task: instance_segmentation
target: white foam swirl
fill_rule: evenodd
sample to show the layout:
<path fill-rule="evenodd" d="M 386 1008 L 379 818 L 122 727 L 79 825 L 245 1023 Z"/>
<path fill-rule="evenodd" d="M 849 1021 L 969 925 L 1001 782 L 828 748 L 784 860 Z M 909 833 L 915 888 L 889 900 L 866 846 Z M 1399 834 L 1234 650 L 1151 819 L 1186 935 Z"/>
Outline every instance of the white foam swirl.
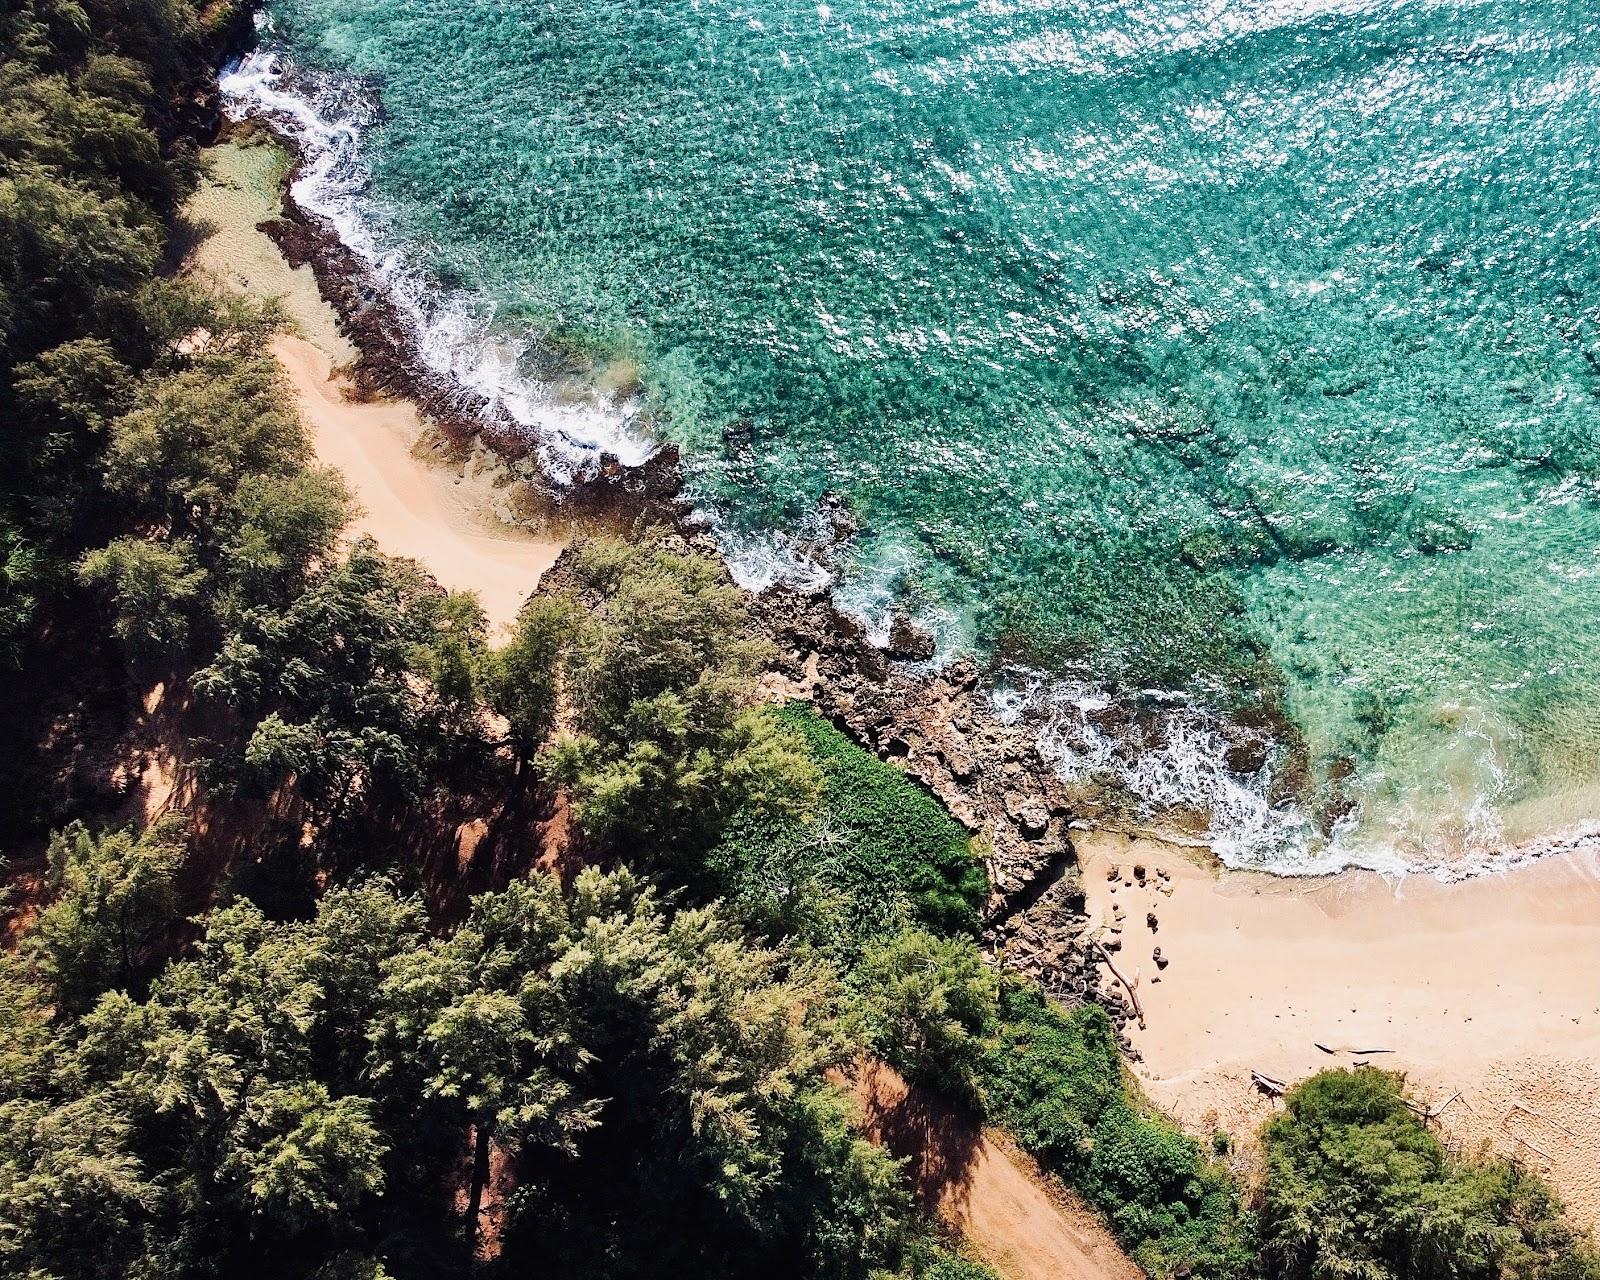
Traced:
<path fill-rule="evenodd" d="M 225 69 L 220 80 L 224 109 L 231 119 L 264 118 L 296 144 L 305 162 L 291 189 L 298 206 L 330 223 L 345 246 L 371 269 L 413 327 L 419 357 L 430 370 L 463 386 L 531 431 L 542 468 L 555 479 L 569 481 L 591 469 L 607 452 L 628 466 L 645 462 L 658 446 L 639 426 L 638 402 L 616 403 L 572 386 L 555 387 L 525 373 L 523 358 L 536 339 L 497 322 L 491 302 L 480 295 L 440 287 L 410 258 L 371 197 L 369 169 L 363 153 L 363 137 L 377 119 L 377 106 L 357 82 L 296 69 L 281 53 L 270 49 L 255 52 Z"/>

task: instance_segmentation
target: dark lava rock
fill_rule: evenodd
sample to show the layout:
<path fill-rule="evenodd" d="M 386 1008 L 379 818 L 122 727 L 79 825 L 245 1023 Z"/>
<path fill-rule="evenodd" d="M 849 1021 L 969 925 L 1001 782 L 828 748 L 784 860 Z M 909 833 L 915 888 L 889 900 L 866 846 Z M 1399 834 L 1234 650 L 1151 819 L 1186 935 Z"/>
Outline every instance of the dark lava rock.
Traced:
<path fill-rule="evenodd" d="M 1044 835 L 1049 826 L 1049 810 L 1041 803 L 1030 803 L 1022 807 L 1017 814 L 1016 821 L 1024 836 L 1030 839 L 1036 839 Z"/>
<path fill-rule="evenodd" d="M 1268 743 L 1261 739 L 1251 739 L 1231 744 L 1224 753 L 1224 763 L 1231 772 L 1243 775 L 1254 775 L 1268 762 Z"/>
<path fill-rule="evenodd" d="M 931 632 L 915 623 L 905 613 L 897 612 L 892 617 L 886 653 L 897 660 L 924 661 L 932 658 L 936 650 L 936 642 Z"/>

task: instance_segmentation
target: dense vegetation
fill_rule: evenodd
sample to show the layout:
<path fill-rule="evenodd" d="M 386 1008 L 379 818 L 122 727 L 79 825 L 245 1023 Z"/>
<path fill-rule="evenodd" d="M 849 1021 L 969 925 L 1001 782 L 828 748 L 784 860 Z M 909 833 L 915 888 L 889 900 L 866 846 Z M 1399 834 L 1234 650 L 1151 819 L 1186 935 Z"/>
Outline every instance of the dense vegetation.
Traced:
<path fill-rule="evenodd" d="M 588 871 L 567 890 L 543 875 L 478 898 L 466 922 L 446 939 L 433 934 L 420 903 L 377 881 L 326 893 L 309 920 L 273 921 L 248 902 L 214 910 L 192 958 L 167 965 L 142 998 L 113 987 L 80 1019 L 64 1025 L 49 1012 L 56 992 L 10 965 L 5 972 L 4 1104 L 0 1106 L 0 1267 L 6 1274 L 65 1277 L 450 1273 L 465 1263 L 452 1247 L 492 1193 L 499 1266 L 591 1275 L 744 1275 L 754 1266 L 783 1275 L 864 1275 L 873 1267 L 940 1263 L 919 1230 L 893 1161 L 851 1132 L 845 1107 L 819 1074 L 853 1052 L 827 967 L 749 943 L 716 909 L 673 909 L 627 871 Z M 443 1190 L 459 1184 L 460 1211 Z"/>
<path fill-rule="evenodd" d="M 1560 1207 L 1544 1184 L 1520 1167 L 1498 1159 L 1465 1160 L 1451 1156 L 1404 1097 L 1402 1076 L 1362 1069 L 1317 1075 L 1288 1096 L 1286 1109 L 1265 1128 L 1268 1168 L 1262 1211 L 1262 1240 L 1268 1273 L 1291 1280 L 1338 1276 L 1467 1280 L 1592 1280 L 1600 1275 L 1600 1258 L 1561 1221 Z"/>
<path fill-rule="evenodd" d="M 975 935 L 987 881 L 964 832 L 938 802 L 908 782 L 902 773 L 856 746 L 803 703 L 782 708 L 777 720 L 799 740 L 820 776 L 819 800 L 809 821 L 780 814 L 742 812 L 707 859 L 716 891 L 735 901 L 752 920 L 772 932 L 805 937 L 845 957 L 913 922 L 942 933 Z"/>
<path fill-rule="evenodd" d="M 379 865 L 420 878 L 389 846 L 443 798 L 487 788 L 565 784 L 593 851 L 666 870 L 695 857 L 733 812 L 797 819 L 815 799 L 814 769 L 772 717 L 744 705 L 754 663 L 735 595 L 709 563 L 597 543 L 577 559 L 578 587 L 606 597 L 586 616 L 570 601 L 536 602 L 509 648 L 490 654 L 478 609 L 367 542 L 338 546 L 351 504 L 337 476 L 317 469 L 267 346 L 276 316 L 162 274 L 176 212 L 198 173 L 168 106 L 201 76 L 206 33 L 228 10 L 39 2 L 6 7 L 0 32 L 0 426 L 13 467 L 0 507 L 4 650 L 14 667 L 6 828 L 11 847 L 76 813 L 49 844 L 47 900 L 0 971 L 0 1272 L 39 1280 L 139 1276 L 454 1274 L 477 1267 L 608 1275 L 975 1275 L 929 1236 L 894 1162 L 855 1134 L 826 1070 L 860 1052 L 853 1018 L 830 966 L 782 946 L 753 944 L 725 912 L 670 902 L 624 869 L 584 872 L 568 887 L 536 874 L 479 897 L 446 933 L 416 893 L 365 875 Z M 91 773 L 70 748 L 104 747 L 153 685 L 193 695 L 194 759 L 209 820 L 253 813 L 247 857 L 228 866 L 195 861 L 203 836 L 176 817 L 144 829 L 104 824 L 120 792 L 52 784 L 63 753 L 75 784 Z M 558 685 L 572 710 L 552 743 Z M 107 712 L 95 725 L 80 712 L 98 698 Z M 183 916 L 210 907 L 197 936 Z M 37 750 L 64 733 L 69 751 Z"/>
<path fill-rule="evenodd" d="M 751 1275 L 980 1280 L 985 1271 L 942 1245 L 911 1201 L 900 1166 L 861 1137 L 829 1071 L 870 1052 L 1000 1124 L 1096 1206 L 1153 1276 L 1594 1276 L 1540 1184 L 1509 1166 L 1451 1161 L 1383 1075 L 1318 1078 L 1266 1134 L 1270 1168 L 1258 1220 L 1217 1164 L 1137 1098 L 1100 1009 L 1058 1010 L 1034 988 L 997 977 L 974 944 L 986 882 L 965 834 L 933 799 L 802 706 L 756 706 L 752 686 L 767 657 L 721 568 L 666 538 L 583 541 L 501 647 L 490 647 L 479 607 L 367 541 L 341 544 L 351 502 L 338 476 L 317 467 L 268 349 L 277 315 L 168 276 L 178 210 L 198 171 L 172 108 L 205 75 L 206 46 L 228 7 L 27 0 L 0 10 L 0 425 L 11 469 L 0 503 L 0 646 L 11 665 L 0 816 L 6 851 L 41 854 L 43 890 L 11 921 L 17 945 L 0 954 L 0 1273 L 38 1280 L 278 1276 L 349 1280 L 528 1272 L 599 1277 Z M 143 825 L 103 765 L 156 689 L 174 703 L 195 785 L 188 812 Z M 413 857 L 483 813 L 513 816 L 511 866 L 469 901 Z M 528 868 L 557 797 L 571 806 L 564 878 Z"/>
<path fill-rule="evenodd" d="M 1240 1212 L 1239 1193 L 1222 1168 L 1204 1156 L 1197 1143 L 1148 1108 L 1129 1086 L 1108 1017 L 1095 1005 L 1062 1013 L 1031 988 L 1009 982 L 1002 993 L 1000 1032 L 985 1065 L 985 1081 L 994 1117 L 1016 1134 L 1020 1142 L 1103 1211 L 1134 1257 L 1153 1275 L 1170 1275 L 1182 1269 L 1203 1276 L 1243 1276 L 1252 1270 L 1252 1221 Z"/>

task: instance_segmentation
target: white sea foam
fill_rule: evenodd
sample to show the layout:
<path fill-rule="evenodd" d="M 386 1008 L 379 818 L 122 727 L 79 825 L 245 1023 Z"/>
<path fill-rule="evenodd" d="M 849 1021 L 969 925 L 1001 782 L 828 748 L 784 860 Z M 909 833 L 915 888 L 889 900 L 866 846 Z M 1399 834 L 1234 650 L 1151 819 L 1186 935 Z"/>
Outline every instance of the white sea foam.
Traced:
<path fill-rule="evenodd" d="M 606 452 L 628 465 L 643 463 L 656 450 L 656 442 L 638 428 L 638 403 L 617 404 L 567 387 L 557 388 L 526 374 L 523 359 L 535 338 L 500 325 L 488 299 L 465 291 L 440 288 L 410 257 L 370 196 L 370 172 L 363 153 L 363 136 L 378 118 L 376 104 L 357 82 L 300 70 L 269 48 L 251 54 L 225 70 L 220 80 L 224 109 L 231 118 L 263 117 L 296 143 L 305 161 L 291 191 L 299 207 L 329 222 L 347 248 L 371 268 L 412 326 L 420 359 L 430 370 L 459 384 L 528 429 L 537 442 L 539 463 L 554 479 L 570 481 L 592 468 Z"/>
<path fill-rule="evenodd" d="M 1014 670 L 991 693 L 992 712 L 1003 724 L 1031 726 L 1041 755 L 1068 781 L 1117 791 L 1135 800 L 1140 821 L 1168 834 L 1175 818 L 1204 823 L 1197 837 L 1225 866 L 1291 876 L 1320 876 L 1357 868 L 1395 877 L 1423 874 L 1448 881 L 1505 871 L 1552 854 L 1600 853 L 1600 821 L 1588 821 L 1517 843 L 1508 839 L 1502 806 L 1505 775 L 1496 738 L 1469 724 L 1461 735 L 1476 747 L 1477 783 L 1453 830 L 1441 835 L 1426 808 L 1404 798 L 1387 806 L 1384 819 L 1352 810 L 1324 832 L 1300 798 L 1275 799 L 1273 768 L 1279 753 L 1265 737 L 1254 740 L 1266 759 L 1254 772 L 1240 773 L 1229 767 L 1227 753 L 1252 735 L 1187 698 L 1152 690 L 1139 695 L 1140 714 L 1131 718 L 1115 712 L 1126 696 L 1090 682 L 1062 679 L 1035 671 Z"/>
<path fill-rule="evenodd" d="M 1484 735 L 1480 782 L 1449 840 L 1430 846 L 1426 821 L 1403 811 L 1384 824 L 1347 816 L 1325 834 L 1302 802 L 1274 798 L 1272 759 L 1249 775 L 1230 770 L 1225 757 L 1240 732 L 1195 703 L 1166 693 L 1143 696 L 1144 714 L 1130 722 L 1111 715 L 1115 694 L 1096 685 L 1021 672 L 993 694 L 994 710 L 1004 721 L 1034 725 L 1041 752 L 1069 779 L 1116 788 L 1131 796 L 1152 825 L 1179 814 L 1204 822 L 1203 839 L 1226 865 L 1292 875 L 1321 875 L 1356 866 L 1395 875 L 1425 872 L 1448 879 L 1503 869 L 1549 854 L 1600 850 L 1600 820 L 1520 844 L 1507 843 L 1499 793 L 1497 744 Z M 656 446 L 638 427 L 637 405 L 619 405 L 530 377 L 524 370 L 532 337 L 498 321 L 489 298 L 439 287 L 414 260 L 373 199 L 362 139 L 378 120 L 377 105 L 359 83 L 301 71 L 270 49 L 244 59 L 221 77 L 225 108 L 232 117 L 263 116 L 296 141 L 306 161 L 292 192 L 302 208 L 329 221 L 348 248 L 371 267 L 413 326 L 419 355 L 429 368 L 471 390 L 537 435 L 540 464 L 557 480 L 581 476 L 607 450 L 629 465 L 645 461 Z M 839 579 L 818 549 L 828 535 L 820 526 L 748 536 L 712 522 L 733 574 L 742 585 L 757 591 L 780 581 L 809 589 L 832 588 L 841 607 L 864 619 L 874 640 L 885 644 L 906 563 L 888 552 Z M 956 656 L 969 631 L 959 618 L 931 613 L 919 619 L 939 637 L 935 666 Z"/>

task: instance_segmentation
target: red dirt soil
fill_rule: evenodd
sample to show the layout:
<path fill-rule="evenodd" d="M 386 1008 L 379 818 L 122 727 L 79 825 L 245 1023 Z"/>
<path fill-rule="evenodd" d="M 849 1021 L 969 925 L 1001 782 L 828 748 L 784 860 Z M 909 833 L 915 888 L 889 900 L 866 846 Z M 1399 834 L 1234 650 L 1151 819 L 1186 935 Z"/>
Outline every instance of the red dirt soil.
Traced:
<path fill-rule="evenodd" d="M 985 1132 L 976 1119 L 906 1081 L 887 1063 L 863 1063 L 847 1084 L 864 1111 L 866 1134 L 909 1162 L 908 1173 L 921 1201 L 962 1234 L 980 1258 L 1010 1280 L 1144 1280 L 1144 1273 L 1130 1260 L 1094 1213 L 1046 1181 L 1029 1160 L 998 1135 Z"/>

